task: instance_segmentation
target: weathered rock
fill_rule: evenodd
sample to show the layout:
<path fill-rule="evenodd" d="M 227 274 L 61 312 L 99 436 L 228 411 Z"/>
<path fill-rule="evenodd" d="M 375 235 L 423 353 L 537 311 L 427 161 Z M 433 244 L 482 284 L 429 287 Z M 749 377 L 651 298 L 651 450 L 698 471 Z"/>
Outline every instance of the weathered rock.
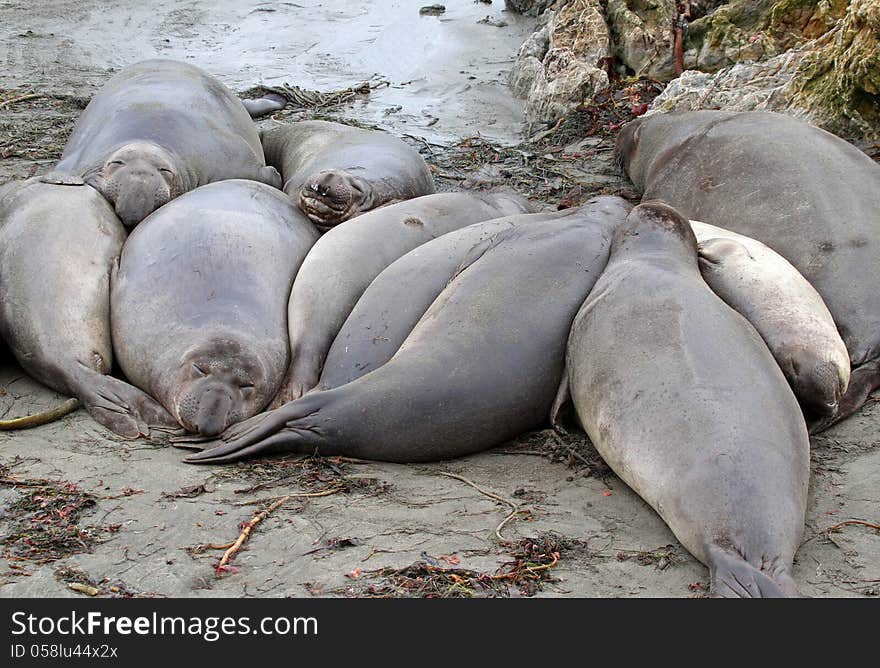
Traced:
<path fill-rule="evenodd" d="M 608 21 L 611 31 L 614 55 L 623 65 L 637 76 L 642 76 L 654 79 L 668 79 L 674 76 L 672 19 L 676 10 L 676 0 L 608 0 L 607 7 Z"/>
<path fill-rule="evenodd" d="M 788 52 L 780 56 L 761 62 L 740 63 L 713 74 L 692 70 L 685 71 L 680 77 L 672 81 L 654 101 L 647 114 L 677 110 L 718 109 L 737 111 L 765 110 L 770 111 L 785 111 L 790 100 L 789 85 L 803 55 L 796 52 Z"/>
<path fill-rule="evenodd" d="M 543 72 L 543 60 L 549 49 L 550 38 L 549 27 L 546 23 L 536 30 L 520 47 L 511 76 L 510 85 L 515 95 L 519 97 L 527 97 L 534 81 L 539 72 Z"/>
<path fill-rule="evenodd" d="M 530 55 L 524 56 L 519 78 L 515 84 L 522 90 L 524 81 L 531 77 L 532 81 L 525 108 L 527 121 L 531 124 L 554 120 L 568 113 L 608 85 L 608 74 L 601 67 L 603 59 L 610 57 L 610 37 L 601 2 L 597 0 L 571 0 L 552 15 L 548 23 L 548 48 L 539 68 L 528 58 L 538 58 Z M 529 48 L 539 48 L 541 43 L 539 38 Z"/>
<path fill-rule="evenodd" d="M 505 6 L 507 10 L 516 13 L 526 15 L 539 15 L 543 12 L 552 4 L 554 0 L 505 0 Z"/>
<path fill-rule="evenodd" d="M 876 141 L 880 135 L 880 0 L 852 0 L 844 18 L 829 31 L 797 48 L 761 62 L 744 62 L 723 69 L 714 74 L 688 71 L 672 82 L 654 102 L 649 112 L 693 109 L 762 110 L 785 112 L 813 123 L 844 137 L 859 140 Z M 820 31 L 836 10 L 835 2 L 819 2 L 820 7 L 804 18 L 805 13 L 793 14 L 806 33 Z M 781 27 L 783 5 L 814 5 L 818 3 L 798 3 L 791 0 L 775 5 L 770 26 Z"/>
<path fill-rule="evenodd" d="M 804 109 L 814 121 L 833 131 L 844 134 L 861 135 L 870 140 L 880 139 L 880 0 L 851 0 L 845 17 L 836 30 L 827 33 L 815 41 L 815 47 L 808 49 L 792 82 L 792 106 Z"/>
<path fill-rule="evenodd" d="M 779 54 L 780 50 L 771 36 L 762 31 L 775 5 L 775 0 L 736 0 L 718 7 L 704 16 L 693 20 L 685 34 L 685 66 L 692 69 L 715 71 L 745 60 L 762 60 Z"/>

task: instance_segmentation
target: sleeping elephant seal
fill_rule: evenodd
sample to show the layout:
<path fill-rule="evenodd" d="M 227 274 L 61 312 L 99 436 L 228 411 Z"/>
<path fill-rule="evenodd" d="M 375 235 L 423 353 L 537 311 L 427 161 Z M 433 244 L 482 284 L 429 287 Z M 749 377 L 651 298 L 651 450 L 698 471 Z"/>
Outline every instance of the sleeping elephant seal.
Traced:
<path fill-rule="evenodd" d="M 435 189 L 431 172 L 419 153 L 398 138 L 386 132 L 364 129 L 326 121 L 302 121 L 263 131 L 261 138 L 268 163 L 280 170 L 283 180 L 283 189 L 322 232 L 349 219 L 386 204 L 433 193 Z"/>
<path fill-rule="evenodd" d="M 290 335 L 291 365 L 273 407 L 298 398 L 316 386 L 328 351 L 344 322 L 370 282 L 396 259 L 431 239 L 476 222 L 531 211 L 528 201 L 516 195 L 467 193 L 435 193 L 396 204 L 365 214 L 356 221 L 340 225 L 321 237 L 305 260 L 293 286 L 288 307 L 288 322 Z"/>
<path fill-rule="evenodd" d="M 201 187 L 173 201 L 147 218 L 128 238 L 112 282 L 111 305 L 113 338 L 119 364 L 130 380 L 160 401 L 188 431 L 210 436 L 264 408 L 277 390 L 289 358 L 285 309 L 293 278 L 306 253 L 318 237 L 317 231 L 280 191 L 252 181 L 230 180 Z"/>
<path fill-rule="evenodd" d="M 487 244 L 478 244 L 442 293 L 436 298 L 393 357 L 381 367 L 341 387 L 312 394 L 230 429 L 221 445 L 188 458 L 191 463 L 214 463 L 279 452 L 305 452 L 399 462 L 427 461 L 460 456 L 489 448 L 545 422 L 563 371 L 565 345 L 573 316 L 606 265 L 612 233 L 624 221 L 626 203 L 619 207 L 583 208 L 563 218 L 536 222 L 501 231 Z"/>
<path fill-rule="evenodd" d="M 98 422 L 125 437 L 150 436 L 150 428 L 163 429 L 176 425 L 172 417 L 154 400 L 130 385 L 109 375 L 112 365 L 109 301 L 111 266 L 121 251 L 126 231 L 107 201 L 77 178 L 64 174 L 48 174 L 5 188 L 0 203 L 0 333 L 27 374 L 58 392 L 76 397 Z M 33 416 L 16 421 L 11 427 L 33 426 L 40 418 Z"/>
<path fill-rule="evenodd" d="M 813 285 L 825 302 L 849 351 L 852 369 L 849 387 L 841 401 L 836 416 L 813 427 L 822 428 L 856 411 L 880 383 L 880 289 L 880 166 L 844 140 L 796 119 L 776 113 L 699 111 L 653 115 L 635 120 L 622 129 L 617 144 L 618 158 L 635 184 L 644 190 L 645 199 L 662 199 L 689 218 L 700 220 L 759 240 L 784 257 Z"/>
<path fill-rule="evenodd" d="M 172 199 L 199 186 L 226 179 L 251 179 L 280 187 L 280 176 L 274 168 L 266 166 L 257 130 L 240 100 L 218 80 L 195 66 L 174 60 L 154 59 L 128 66 L 113 76 L 92 99 L 77 122 L 56 169 L 82 177 L 105 196 L 126 226 L 136 225 L 150 213 Z"/>
<path fill-rule="evenodd" d="M 809 474 L 809 438 L 797 401 L 759 334 L 742 317 L 723 303 L 702 280 L 698 267 L 696 241 L 687 221 L 671 208 L 658 203 L 644 203 L 633 210 L 614 238 L 608 266 L 574 320 L 567 348 L 568 379 L 578 417 L 598 451 L 615 472 L 660 514 L 681 543 L 711 570 L 713 592 L 720 596 L 764 597 L 797 594 L 790 568 L 803 531 Z"/>
<path fill-rule="evenodd" d="M 619 197 L 602 196 L 591 199 L 581 209 L 517 215 L 481 222 L 446 234 L 411 251 L 393 263 L 374 279 L 358 301 L 329 350 L 317 389 L 331 389 L 348 383 L 383 365 L 393 356 L 427 310 L 470 256 L 492 245 L 497 235 L 507 230 L 555 219 L 563 224 L 572 215 L 598 214 L 604 209 L 623 219 L 631 207 Z"/>
<path fill-rule="evenodd" d="M 848 352 L 830 313 L 820 295 L 789 262 L 757 240 L 697 221 L 690 221 L 698 242 L 699 263 L 702 276 L 715 293 L 750 322 L 762 337 L 777 361 L 797 397 L 810 415 L 826 417 L 835 413 L 841 396 L 846 392 L 850 375 L 850 364 Z"/>

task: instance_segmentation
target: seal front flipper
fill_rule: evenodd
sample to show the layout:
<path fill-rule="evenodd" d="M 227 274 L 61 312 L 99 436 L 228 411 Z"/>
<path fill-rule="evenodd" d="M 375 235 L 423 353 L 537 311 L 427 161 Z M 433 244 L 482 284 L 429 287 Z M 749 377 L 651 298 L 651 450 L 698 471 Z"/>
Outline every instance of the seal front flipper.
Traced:
<path fill-rule="evenodd" d="M 283 180 L 280 174 L 276 168 L 271 166 L 264 166 L 259 168 L 255 180 L 280 190 L 283 184 Z"/>
<path fill-rule="evenodd" d="M 179 424 L 161 405 L 142 391 L 123 381 L 83 367 L 76 374 L 71 384 L 82 404 L 94 419 L 115 433 L 126 438 L 151 437 L 153 431 L 171 431 L 179 428 Z"/>
<path fill-rule="evenodd" d="M 36 178 L 39 182 L 52 185 L 81 186 L 87 185 L 86 181 L 81 177 L 64 171 L 55 170 Z"/>
<path fill-rule="evenodd" d="M 321 399 L 311 399 L 323 393 L 317 393 L 301 400 L 289 403 L 277 409 L 258 415 L 231 427 L 224 433 L 222 444 L 185 458 L 184 461 L 190 463 L 224 463 L 256 456 L 283 452 L 302 451 L 309 447 L 308 443 L 321 435 L 319 428 L 313 426 L 315 420 L 311 419 L 325 402 Z"/>
<path fill-rule="evenodd" d="M 762 561 L 760 569 L 751 564 L 739 554 L 713 545 L 708 550 L 708 562 L 711 578 L 711 590 L 714 597 L 725 598 L 765 598 L 796 597 L 800 595 L 790 575 L 772 561 L 766 564 Z"/>

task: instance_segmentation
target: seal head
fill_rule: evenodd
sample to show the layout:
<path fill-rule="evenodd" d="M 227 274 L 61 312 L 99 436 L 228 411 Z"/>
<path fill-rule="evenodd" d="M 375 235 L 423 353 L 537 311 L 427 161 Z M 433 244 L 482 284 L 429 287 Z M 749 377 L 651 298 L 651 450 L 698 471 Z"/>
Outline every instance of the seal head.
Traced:
<path fill-rule="evenodd" d="M 223 432 L 226 428 L 261 409 L 267 402 L 272 391 L 259 391 L 265 384 L 266 372 L 258 358 L 246 352 L 239 342 L 226 338 L 213 340 L 195 347 L 185 354 L 180 365 L 171 408 L 181 425 L 189 431 L 204 436 L 215 436 Z"/>
<path fill-rule="evenodd" d="M 696 258 L 697 248 L 697 240 L 689 221 L 676 210 L 662 201 L 650 200 L 641 203 L 630 212 L 625 222 L 615 233 L 612 243 L 612 252 L 617 253 L 633 250 L 639 254 L 652 249 L 657 249 L 664 253 L 668 253 L 671 247 L 679 246 L 682 252 L 689 258 Z M 698 267 L 694 260 L 694 266 Z"/>
<path fill-rule="evenodd" d="M 327 229 L 373 208 L 373 199 L 370 186 L 366 181 L 344 170 L 326 170 L 317 173 L 305 181 L 300 193 L 300 208 L 317 227 Z"/>
<path fill-rule="evenodd" d="M 168 151 L 151 142 L 132 142 L 113 151 L 97 171 L 85 178 L 86 182 L 100 191 L 113 206 L 118 216 L 126 227 L 134 227 L 151 213 L 184 191 L 181 176 L 175 166 L 174 156 Z"/>

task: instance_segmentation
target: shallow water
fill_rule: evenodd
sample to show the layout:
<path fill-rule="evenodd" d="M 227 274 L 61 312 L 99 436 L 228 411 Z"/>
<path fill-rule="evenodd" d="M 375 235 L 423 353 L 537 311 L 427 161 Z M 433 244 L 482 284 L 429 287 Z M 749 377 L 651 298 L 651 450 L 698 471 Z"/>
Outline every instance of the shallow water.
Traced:
<path fill-rule="evenodd" d="M 517 49 L 533 28 L 534 20 L 506 12 L 502 1 L 449 0 L 442 16 L 420 16 L 419 10 L 428 0 L 299 0 L 292 2 L 213 0 L 130 2 L 111 8 L 96 0 L 0 2 L 0 46 L 4 65 L 0 70 L 0 87 L 36 92 L 61 92 L 89 96 L 107 78 L 109 71 L 153 56 L 186 60 L 209 70 L 234 89 L 243 90 L 255 84 L 278 85 L 284 83 L 325 91 L 345 88 L 376 76 L 389 80 L 392 86 L 374 91 L 369 99 L 354 104 L 346 114 L 396 131 L 414 133 L 439 142 L 478 134 L 508 144 L 517 141 L 522 127 L 522 102 L 512 97 L 506 83 Z M 485 17 L 508 23 L 503 28 L 476 22 Z"/>

